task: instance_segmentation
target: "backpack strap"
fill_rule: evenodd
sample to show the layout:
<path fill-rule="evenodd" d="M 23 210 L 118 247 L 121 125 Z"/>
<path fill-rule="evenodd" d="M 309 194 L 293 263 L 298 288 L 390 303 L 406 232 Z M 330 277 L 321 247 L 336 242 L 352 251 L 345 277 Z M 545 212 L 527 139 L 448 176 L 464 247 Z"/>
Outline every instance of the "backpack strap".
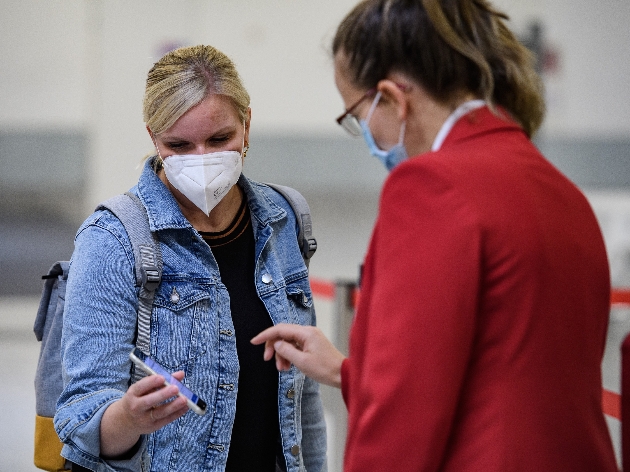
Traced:
<path fill-rule="evenodd" d="M 310 259 L 317 249 L 317 242 L 312 233 L 312 224 L 310 208 L 305 198 L 296 190 L 290 187 L 280 185 L 271 183 L 265 183 L 275 190 L 285 198 L 292 208 L 298 222 L 299 231 L 298 232 L 298 243 L 305 263 L 308 269 Z"/>
<path fill-rule="evenodd" d="M 151 313 L 155 291 L 160 283 L 162 274 L 162 258 L 158 238 L 150 229 L 148 215 L 144 206 L 138 197 L 129 192 L 111 198 L 100 204 L 96 209 L 106 209 L 113 213 L 122 223 L 129 237 L 134 252 L 136 285 L 140 287 L 137 320 L 137 329 L 136 346 L 146 354 L 150 355 L 150 333 Z M 134 381 L 141 376 L 137 375 Z"/>

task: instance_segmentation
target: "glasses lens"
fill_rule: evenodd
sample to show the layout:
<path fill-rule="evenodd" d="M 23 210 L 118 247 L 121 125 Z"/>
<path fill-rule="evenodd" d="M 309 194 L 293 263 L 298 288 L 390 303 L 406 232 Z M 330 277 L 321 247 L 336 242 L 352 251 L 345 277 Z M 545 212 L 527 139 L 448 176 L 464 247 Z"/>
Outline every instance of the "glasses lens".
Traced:
<path fill-rule="evenodd" d="M 351 114 L 347 114 L 341 122 L 342 127 L 352 136 L 360 136 L 362 133 L 362 129 L 358 120 L 355 116 Z"/>

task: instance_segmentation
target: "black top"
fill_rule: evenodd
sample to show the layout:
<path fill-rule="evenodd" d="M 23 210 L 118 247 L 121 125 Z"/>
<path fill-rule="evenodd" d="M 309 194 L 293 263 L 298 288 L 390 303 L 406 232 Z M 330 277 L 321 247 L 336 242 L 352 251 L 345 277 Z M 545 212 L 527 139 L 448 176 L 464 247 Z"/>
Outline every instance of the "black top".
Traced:
<path fill-rule="evenodd" d="M 218 264 L 222 282 L 226 287 L 230 296 L 231 313 L 236 335 L 236 347 L 240 367 L 236 411 L 226 468 L 227 472 L 256 471 L 276 472 L 276 451 L 279 434 L 278 399 L 278 374 L 273 361 L 265 362 L 263 358 L 264 346 L 255 346 L 250 343 L 251 338 L 273 324 L 270 317 L 255 288 L 255 244 L 249 208 L 244 199 L 235 218 L 227 229 L 218 233 L 201 232 L 202 237 L 209 245 Z"/>

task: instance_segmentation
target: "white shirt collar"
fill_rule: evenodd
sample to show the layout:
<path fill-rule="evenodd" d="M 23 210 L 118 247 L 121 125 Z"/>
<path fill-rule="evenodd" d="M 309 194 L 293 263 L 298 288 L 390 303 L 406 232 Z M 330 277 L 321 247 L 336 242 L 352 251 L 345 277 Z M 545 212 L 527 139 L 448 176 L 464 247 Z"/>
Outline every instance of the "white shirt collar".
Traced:
<path fill-rule="evenodd" d="M 484 100 L 474 99 L 463 103 L 447 118 L 437 135 L 433 143 L 431 150 L 435 152 L 440 149 L 444 141 L 457 121 L 462 117 L 471 111 L 479 108 L 485 106 L 486 102 Z"/>

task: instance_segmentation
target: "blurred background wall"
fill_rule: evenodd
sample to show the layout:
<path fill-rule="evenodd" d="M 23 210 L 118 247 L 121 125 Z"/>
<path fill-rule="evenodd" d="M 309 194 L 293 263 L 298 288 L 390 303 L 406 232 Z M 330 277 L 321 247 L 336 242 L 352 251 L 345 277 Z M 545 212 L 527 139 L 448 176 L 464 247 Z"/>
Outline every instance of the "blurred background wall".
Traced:
<path fill-rule="evenodd" d="M 153 149 L 142 120 L 141 106 L 146 73 L 158 58 L 173 47 L 203 43 L 213 44 L 234 59 L 252 98 L 253 116 L 251 146 L 244 172 L 252 178 L 293 185 L 303 191 L 313 206 L 314 222 L 321 235 L 321 250 L 313 264 L 313 273 L 329 277 L 354 277 L 364 251 L 377 202 L 379 186 L 385 175 L 379 163 L 368 155 L 363 142 L 346 137 L 333 120 L 344 107 L 333 84 L 329 45 L 336 26 L 355 0 L 265 0 L 188 0 L 184 1 L 128 0 L 3 0 L 0 21 L 0 207 L 4 235 L 16 234 L 5 226 L 13 219 L 51 246 L 60 245 L 57 231 L 78 226 L 100 200 L 130 188 L 138 177 L 142 158 Z M 627 85 L 630 74 L 627 25 L 630 18 L 630 3 L 617 0 L 594 2 L 579 0 L 532 1 L 500 0 L 495 3 L 510 14 L 512 28 L 537 54 L 547 89 L 548 116 L 536 142 L 542 151 L 593 198 L 610 243 L 625 238 L 610 234 L 609 227 L 625 229 L 630 223 L 610 223 L 610 201 L 623 202 L 630 183 L 630 89 Z M 47 269 L 37 250 L 27 250 L 14 241 L 0 249 L 0 263 L 9 270 L 29 256 L 40 272 Z M 39 290 L 39 282 L 17 281 L 0 292 Z M 351 242 L 336 226 L 356 214 L 357 226 L 350 229 Z M 629 272 L 613 267 L 616 284 L 630 283 Z M 72 245 L 61 245 L 58 258 L 68 258 Z M 341 219 L 330 218 L 329 212 L 338 213 Z M 60 219 L 68 224 L 56 230 Z M 50 221 L 46 232 L 41 222 Z"/>
<path fill-rule="evenodd" d="M 362 140 L 348 138 L 333 120 L 344 109 L 334 85 L 329 46 L 337 24 L 357 1 L 353 0 L 130 0 L 0 0 L 0 364 L 10 366 L 17 355 L 30 360 L 22 375 L 29 396 L 37 346 L 30 331 L 43 275 L 54 260 L 70 258 L 75 230 L 99 201 L 128 189 L 138 180 L 142 159 L 153 149 L 143 124 L 141 107 L 146 74 L 155 61 L 173 47 L 205 43 L 218 47 L 234 60 L 252 99 L 251 147 L 243 171 L 254 179 L 291 185 L 301 190 L 310 202 L 319 249 L 311 264 L 312 276 L 332 280 L 355 280 L 375 217 L 380 186 L 386 174 L 380 163 L 369 155 Z M 584 0 L 496 0 L 494 4 L 511 15 L 510 26 L 537 55 L 546 87 L 548 115 L 535 144 L 586 193 L 596 212 L 605 236 L 614 286 L 630 286 L 630 86 L 629 34 L 630 2 L 619 0 L 588 1 Z M 14 470 L 26 470 L 15 457 L 29 464 L 31 448 L 12 429 L 0 427 L 0 462 Z M 0 424 L 32 424 L 31 397 L 26 409 L 0 407 Z M 322 325 L 330 326 L 329 311 L 323 302 L 317 307 Z M 4 387 L 0 394 L 12 398 L 23 395 L 25 389 Z M 608 389 L 618 387 L 617 367 L 609 369 Z M 626 333 L 628 313 L 616 314 L 623 323 L 610 325 Z M 12 441 L 26 452 L 5 447 Z M 0 373 L 14 375 L 9 367 Z"/>

